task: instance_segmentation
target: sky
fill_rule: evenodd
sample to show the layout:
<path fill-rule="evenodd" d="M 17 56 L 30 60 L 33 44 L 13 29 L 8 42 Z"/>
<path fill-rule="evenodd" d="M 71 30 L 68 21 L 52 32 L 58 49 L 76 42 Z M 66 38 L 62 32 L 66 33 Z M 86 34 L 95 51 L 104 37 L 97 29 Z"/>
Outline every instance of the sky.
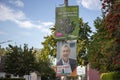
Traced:
<path fill-rule="evenodd" d="M 50 28 L 54 26 L 55 22 L 55 8 L 63 5 L 64 4 L 64 0 L 0 0 L 0 46 L 5 48 L 6 47 L 9 45 L 7 44 L 18 45 L 28 44 L 29 47 L 39 48 L 39 49 L 43 47 L 41 44 L 41 42 L 44 42 L 44 37 L 51 34 Z M 68 2 L 70 6 L 78 5 L 79 7 L 79 17 L 83 19 L 84 22 L 88 22 L 88 23 L 91 27 L 92 31 L 96 31 L 95 30 L 93 23 L 96 18 L 101 16 L 101 5 L 100 0 L 67 0 L 70 2 Z"/>

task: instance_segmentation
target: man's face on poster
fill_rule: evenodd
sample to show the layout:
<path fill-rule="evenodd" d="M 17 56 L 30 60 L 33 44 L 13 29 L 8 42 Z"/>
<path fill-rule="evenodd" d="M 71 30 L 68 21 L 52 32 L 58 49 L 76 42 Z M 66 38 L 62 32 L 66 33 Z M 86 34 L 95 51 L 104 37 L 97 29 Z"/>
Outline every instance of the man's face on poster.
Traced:
<path fill-rule="evenodd" d="M 66 45 L 62 47 L 62 52 L 61 56 L 62 54 L 62 58 L 66 63 L 68 61 L 70 53 L 70 48 Z"/>

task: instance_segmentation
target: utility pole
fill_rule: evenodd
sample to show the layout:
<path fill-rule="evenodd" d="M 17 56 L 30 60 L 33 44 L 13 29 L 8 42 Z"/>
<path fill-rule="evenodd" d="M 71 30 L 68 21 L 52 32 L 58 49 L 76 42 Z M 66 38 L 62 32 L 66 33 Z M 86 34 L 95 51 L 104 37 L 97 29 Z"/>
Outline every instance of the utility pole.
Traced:
<path fill-rule="evenodd" d="M 68 6 L 68 0 L 64 0 L 65 7 L 66 6 Z"/>

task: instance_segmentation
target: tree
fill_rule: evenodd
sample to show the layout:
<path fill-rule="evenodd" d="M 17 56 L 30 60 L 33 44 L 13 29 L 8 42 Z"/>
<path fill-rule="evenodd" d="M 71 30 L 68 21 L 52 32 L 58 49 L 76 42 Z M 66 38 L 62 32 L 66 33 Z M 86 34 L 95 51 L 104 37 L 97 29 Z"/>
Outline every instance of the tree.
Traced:
<path fill-rule="evenodd" d="M 33 48 L 31 48 L 29 49 L 27 45 L 28 44 L 24 44 L 24 45 L 23 49 L 20 45 L 20 47 L 16 46 L 9 45 L 8 53 L 7 54 L 7 58 L 5 62 L 5 72 L 7 73 L 11 73 L 11 74 L 23 76 L 23 75 L 28 74 L 32 71 L 34 71 L 35 62 L 34 51 L 33 53 Z"/>
<path fill-rule="evenodd" d="M 106 48 L 106 51 L 109 50 L 108 52 L 110 55 L 111 61 L 111 65 L 112 67 L 108 70 L 111 71 L 119 71 L 120 69 L 120 53 L 119 55 L 120 49 L 119 51 L 120 45 L 119 46 L 120 42 L 120 1 L 118 0 L 109 0 L 110 3 L 108 3 L 112 5 L 107 9 L 109 10 L 108 14 L 106 14 L 104 21 L 105 27 L 107 28 L 108 32 L 110 35 L 110 40 L 113 40 L 110 42 L 109 40 L 109 47 Z"/>
<path fill-rule="evenodd" d="M 106 57 L 110 55 L 105 55 L 103 51 L 105 47 L 105 45 L 107 45 L 109 40 L 106 38 L 109 38 L 109 35 L 107 29 L 104 24 L 103 21 L 104 20 L 98 17 L 94 22 L 94 25 L 96 29 L 96 31 L 91 37 L 90 44 L 88 48 L 88 60 L 92 68 L 94 68 L 100 71 L 106 71 L 107 65 L 106 63 L 110 63 L 108 62 L 110 61 L 107 62 Z"/>
<path fill-rule="evenodd" d="M 79 37 L 77 41 L 77 61 L 79 65 L 86 65 L 88 61 L 87 54 L 87 48 L 89 44 L 90 33 L 92 33 L 90 26 L 89 27 L 88 23 L 84 23 L 82 19 L 83 18 L 79 18 L 79 26 L 80 24 L 79 29 L 80 27 L 79 33 Z"/>
<path fill-rule="evenodd" d="M 52 68 L 50 62 L 51 61 L 45 60 L 44 61 L 40 59 L 39 60 L 36 65 L 36 68 L 35 68 L 41 75 L 42 80 L 47 80 L 49 79 L 47 78 L 52 79 L 54 80 L 56 76 L 55 73 L 55 72 Z"/>
<path fill-rule="evenodd" d="M 55 39 L 54 34 L 44 37 L 45 41 L 42 43 L 44 47 L 42 50 L 42 54 L 46 54 L 46 58 L 47 57 L 50 55 L 55 57 L 56 56 L 56 52 L 57 44 L 56 46 L 57 41 Z"/>
<path fill-rule="evenodd" d="M 46 58 L 46 54 L 43 54 L 43 50 L 41 48 L 40 50 L 36 50 L 36 54 L 35 52 L 36 56 L 36 61 L 35 70 L 39 72 L 41 75 L 42 80 L 47 80 L 49 79 L 47 78 L 52 79 L 54 80 L 56 76 L 55 77 L 55 72 L 52 67 L 51 64 L 52 66 L 51 61 L 51 59 L 47 57 Z"/>
<path fill-rule="evenodd" d="M 50 59 L 45 57 L 43 53 L 42 55 L 42 50 L 37 50 L 33 48 L 31 48 L 29 49 L 27 44 L 24 44 L 23 49 L 22 47 L 9 45 L 9 48 L 7 48 L 8 52 L 7 50 L 7 55 L 6 55 L 7 57 L 5 63 L 5 71 L 6 73 L 10 73 L 16 75 L 22 76 L 24 75 L 28 75 L 31 73 L 29 72 L 37 71 L 39 72 L 42 78 L 42 80 L 46 80 L 48 77 L 52 79 L 55 79 L 55 73 L 51 66 L 51 61 Z"/>
<path fill-rule="evenodd" d="M 120 23 L 120 1 L 116 0 L 102 0 L 103 3 L 102 4 L 103 7 L 102 7 L 105 12 L 104 11 L 104 15 L 103 19 L 97 18 L 94 23 L 97 30 L 97 32 L 92 36 L 90 44 L 91 46 L 89 48 L 89 53 L 88 51 L 89 56 L 88 56 L 92 67 L 102 72 L 116 71 L 120 71 L 120 53 L 119 55 L 120 49 L 119 50 L 120 46 L 120 35 L 119 37 L 120 33 L 120 29 L 119 25 L 120 27 L 119 21 Z"/>

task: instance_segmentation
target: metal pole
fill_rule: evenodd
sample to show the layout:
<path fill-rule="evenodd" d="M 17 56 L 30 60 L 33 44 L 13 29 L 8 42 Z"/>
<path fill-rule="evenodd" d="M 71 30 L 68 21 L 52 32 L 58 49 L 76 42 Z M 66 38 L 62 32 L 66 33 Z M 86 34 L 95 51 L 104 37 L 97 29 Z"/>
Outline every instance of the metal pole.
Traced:
<path fill-rule="evenodd" d="M 64 0 L 65 7 L 66 6 L 68 6 L 68 0 Z"/>

